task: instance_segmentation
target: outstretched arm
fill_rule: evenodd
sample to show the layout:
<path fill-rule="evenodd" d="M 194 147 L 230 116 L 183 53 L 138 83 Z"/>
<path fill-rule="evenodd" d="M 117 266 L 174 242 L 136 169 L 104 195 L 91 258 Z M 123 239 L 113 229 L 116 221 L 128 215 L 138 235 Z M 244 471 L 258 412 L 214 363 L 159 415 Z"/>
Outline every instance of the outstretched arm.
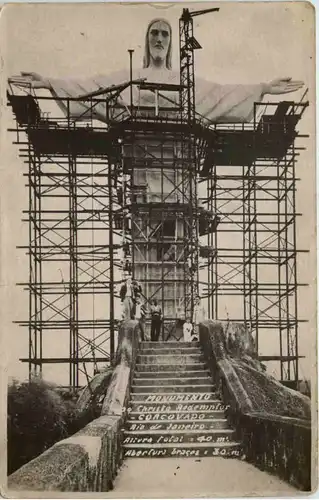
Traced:
<path fill-rule="evenodd" d="M 107 75 L 96 75 L 89 78 L 77 79 L 65 78 L 67 79 L 51 78 L 46 77 L 34 72 L 21 72 L 21 74 L 8 79 L 9 83 L 18 85 L 23 87 L 37 89 L 45 89 L 50 91 L 57 104 L 64 114 L 70 114 L 71 117 L 82 121 L 88 117 L 98 119 L 105 123 L 107 116 L 105 103 L 101 102 L 95 105 L 93 110 L 91 104 L 84 100 L 78 101 L 77 98 L 79 97 L 113 85 L 120 84 L 127 80 L 127 75 L 124 70 Z"/>
<path fill-rule="evenodd" d="M 12 83 L 27 87 L 32 87 L 36 89 L 44 89 L 51 90 L 51 85 L 49 79 L 46 78 L 37 73 L 33 72 L 21 72 L 20 75 L 13 76 L 8 79 L 9 83 Z"/>
<path fill-rule="evenodd" d="M 263 94 L 267 94 L 276 95 L 284 94 L 294 92 L 302 88 L 304 84 L 304 82 L 290 79 L 292 77 L 287 77 L 283 78 L 279 78 L 271 81 L 271 82 L 264 84 L 264 89 Z"/>
<path fill-rule="evenodd" d="M 300 81 L 296 81 L 289 78 L 279 78 L 268 83 L 235 85 L 231 84 L 222 85 L 200 79 L 196 79 L 196 110 L 199 115 L 213 122 L 227 123 L 248 122 L 253 120 L 255 103 L 260 102 L 265 94 L 278 95 L 294 92 L 302 88 L 304 84 Z"/>
<path fill-rule="evenodd" d="M 94 118 L 99 119 L 104 122 L 106 118 L 106 113 L 105 106 L 101 103 L 95 105 L 93 112 L 91 105 L 83 101 L 77 101 L 73 99 L 81 95 L 98 90 L 99 88 L 104 87 L 113 82 L 113 76 L 106 77 L 102 75 L 82 80 L 48 78 L 34 72 L 21 72 L 21 74 L 8 79 L 9 83 L 15 84 L 30 89 L 44 89 L 50 91 L 57 104 L 65 115 L 69 113 L 72 118 L 83 119 L 94 114 Z M 67 99 L 71 99 L 68 103 L 67 104 Z"/>

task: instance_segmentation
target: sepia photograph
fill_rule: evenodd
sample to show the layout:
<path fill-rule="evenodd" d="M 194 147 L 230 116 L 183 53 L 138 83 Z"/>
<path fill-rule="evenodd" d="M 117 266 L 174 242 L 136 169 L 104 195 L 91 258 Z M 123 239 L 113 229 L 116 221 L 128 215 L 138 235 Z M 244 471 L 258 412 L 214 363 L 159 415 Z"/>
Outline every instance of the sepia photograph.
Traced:
<path fill-rule="evenodd" d="M 204 2 L 186 3 L 72 3 L 12 4 L 2 7 L 0 19 L 1 103 L 0 111 L 1 185 L 1 321 L 2 463 L 1 492 L 8 498 L 77 498 L 81 493 L 104 498 L 203 498 L 245 496 L 294 497 L 317 489 L 316 186 L 315 135 L 315 9 L 309 2 Z"/>

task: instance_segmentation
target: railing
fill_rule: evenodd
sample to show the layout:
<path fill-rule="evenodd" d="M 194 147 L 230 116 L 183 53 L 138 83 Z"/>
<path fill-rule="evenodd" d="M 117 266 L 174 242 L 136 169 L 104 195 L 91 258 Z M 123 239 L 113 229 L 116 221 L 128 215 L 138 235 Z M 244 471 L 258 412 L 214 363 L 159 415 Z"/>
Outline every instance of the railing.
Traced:
<path fill-rule="evenodd" d="M 102 407 L 102 415 L 72 436 L 57 443 L 42 454 L 10 475 L 8 479 L 8 486 L 11 491 L 93 491 L 98 492 L 113 490 L 113 481 L 122 462 L 123 457 L 122 448 L 123 425 L 126 417 L 126 407 L 128 400 L 134 371 L 139 339 L 139 332 L 138 321 L 128 320 L 120 326 L 118 346 L 113 374 Z"/>
<path fill-rule="evenodd" d="M 274 474 L 298 488 L 305 491 L 311 491 L 311 428 L 309 420 L 296 419 L 260 412 L 243 410 L 240 402 L 232 390 L 227 375 L 220 374 L 223 401 L 228 407 L 228 418 L 230 422 L 236 429 L 237 439 L 241 442 L 246 460 L 260 469 Z"/>
<path fill-rule="evenodd" d="M 108 458 L 106 462 L 112 466 L 105 469 L 103 474 L 107 476 L 106 485 L 111 485 L 123 460 L 122 445 L 123 434 L 122 431 L 126 416 L 126 410 L 129 398 L 132 381 L 134 376 L 135 366 L 139 340 L 139 329 L 138 322 L 131 320 L 124 322 L 119 331 L 118 345 L 115 362 L 115 366 L 109 388 L 103 403 L 101 414 L 111 419 L 113 424 L 112 433 L 108 442 L 107 451 Z"/>
<path fill-rule="evenodd" d="M 303 491 L 311 491 L 311 423 L 309 419 L 296 418 L 268 413 L 261 408 L 256 409 L 256 402 L 253 404 L 234 367 L 227 355 L 227 349 L 222 338 L 222 325 L 209 320 L 200 325 L 200 341 L 203 348 L 205 357 L 220 394 L 227 408 L 227 417 L 230 424 L 235 428 L 238 440 L 242 443 L 243 451 L 246 460 L 262 470 L 274 474 Z"/>

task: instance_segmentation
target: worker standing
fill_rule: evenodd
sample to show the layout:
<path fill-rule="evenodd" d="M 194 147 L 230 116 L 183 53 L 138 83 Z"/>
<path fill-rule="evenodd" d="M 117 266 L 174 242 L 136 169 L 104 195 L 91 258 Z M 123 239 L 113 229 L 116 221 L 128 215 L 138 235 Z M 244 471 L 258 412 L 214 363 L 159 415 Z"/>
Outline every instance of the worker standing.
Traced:
<path fill-rule="evenodd" d="M 130 276 L 122 286 L 120 291 L 120 295 L 123 307 L 123 319 L 125 320 L 134 319 L 134 311 L 133 296 L 132 281 Z"/>
<path fill-rule="evenodd" d="M 189 319 L 186 319 L 185 323 L 183 325 L 183 334 L 184 342 L 191 342 L 192 340 L 192 334 L 193 326 Z"/>
<path fill-rule="evenodd" d="M 141 302 L 142 288 L 140 284 L 137 280 L 133 280 L 132 283 L 132 294 L 133 310 L 133 314 L 136 320 L 136 310 L 137 304 L 141 304 Z"/>
<path fill-rule="evenodd" d="M 202 301 L 200 295 L 197 295 L 194 310 L 194 329 L 192 341 L 193 340 L 199 341 L 199 324 L 205 320 L 206 318 L 206 313 L 205 309 L 202 304 Z"/>
<path fill-rule="evenodd" d="M 150 314 L 151 312 L 151 341 L 158 341 L 160 333 L 160 329 L 162 321 L 162 312 L 161 308 L 158 304 L 156 299 L 151 300 Z"/>
<path fill-rule="evenodd" d="M 140 333 L 141 341 L 145 341 L 145 324 L 147 312 L 146 305 L 142 303 L 140 299 L 139 298 L 136 304 L 136 312 L 135 319 L 138 320 L 139 324 Z"/>

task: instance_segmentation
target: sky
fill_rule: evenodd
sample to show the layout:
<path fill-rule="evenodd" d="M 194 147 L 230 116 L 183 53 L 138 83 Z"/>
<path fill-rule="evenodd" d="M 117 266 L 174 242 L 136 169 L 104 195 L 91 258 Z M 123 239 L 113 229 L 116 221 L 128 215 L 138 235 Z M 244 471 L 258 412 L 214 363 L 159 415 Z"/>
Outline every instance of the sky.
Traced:
<path fill-rule="evenodd" d="M 266 82 L 278 77 L 290 76 L 294 79 L 304 81 L 309 90 L 310 107 L 300 127 L 300 132 L 313 134 L 305 143 L 307 149 L 300 157 L 297 169 L 300 179 L 297 197 L 297 212 L 303 212 L 303 218 L 298 223 L 298 238 L 301 247 L 310 249 L 310 254 L 302 254 L 298 260 L 298 273 L 310 286 L 300 290 L 300 316 L 311 321 L 300 328 L 301 342 L 300 347 L 307 359 L 302 364 L 304 376 L 308 377 L 314 360 L 315 324 L 315 230 L 314 105 L 314 13 L 310 4 L 301 2 L 295 3 L 216 3 L 211 6 L 220 8 L 220 12 L 194 18 L 195 34 L 203 49 L 196 52 L 196 75 L 218 83 L 255 83 Z M 103 73 L 108 74 L 123 68 L 129 69 L 128 49 L 134 49 L 133 65 L 140 68 L 143 54 L 146 25 L 155 17 L 166 17 L 173 26 L 173 67 L 178 68 L 178 22 L 182 6 L 172 4 L 114 5 L 110 4 L 44 5 L 20 5 L 5 6 L 0 19 L 1 62 L 3 67 L 2 84 L 7 76 L 23 71 L 34 71 L 46 76 L 62 78 L 79 78 Z M 10 110 L 1 107 L 1 115 L 7 126 L 1 128 L 1 143 L 4 153 L 1 169 L 2 185 L 5 189 L 2 199 L 2 238 L 5 243 L 2 247 L 2 310 L 6 359 L 9 376 L 25 377 L 25 370 L 17 359 L 27 354 L 27 332 L 13 322 L 27 317 L 27 293 L 16 287 L 16 282 L 23 281 L 27 275 L 27 258 L 15 247 L 27 238 L 26 226 L 21 222 L 22 212 L 27 206 L 27 189 L 22 175 L 23 165 L 18 156 L 18 150 L 5 130 L 13 122 Z M 1 85 L 2 98 L 4 103 L 5 85 Z M 302 91 L 294 95 L 295 100 L 301 97 Z M 56 374 L 53 370 L 49 376 L 55 378 Z M 200 9 L 198 2 L 194 8 Z"/>

